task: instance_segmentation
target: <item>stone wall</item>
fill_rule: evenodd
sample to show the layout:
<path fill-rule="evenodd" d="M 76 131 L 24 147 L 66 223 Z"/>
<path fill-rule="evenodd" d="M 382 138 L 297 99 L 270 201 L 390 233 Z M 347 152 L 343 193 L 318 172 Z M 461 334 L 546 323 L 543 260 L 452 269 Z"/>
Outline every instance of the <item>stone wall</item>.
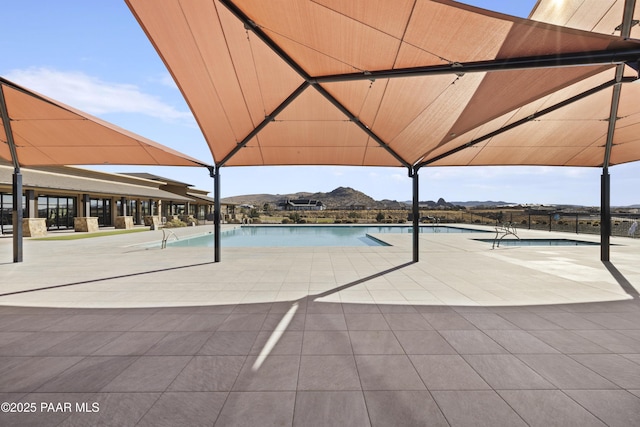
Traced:
<path fill-rule="evenodd" d="M 42 237 L 47 235 L 46 218 L 23 218 L 23 237 Z"/>
<path fill-rule="evenodd" d="M 134 227 L 133 218 L 132 216 L 117 216 L 115 219 L 115 228 L 118 229 L 131 229 Z"/>
<path fill-rule="evenodd" d="M 97 217 L 74 217 L 74 230 L 77 232 L 95 232 L 99 230 L 98 219 Z"/>

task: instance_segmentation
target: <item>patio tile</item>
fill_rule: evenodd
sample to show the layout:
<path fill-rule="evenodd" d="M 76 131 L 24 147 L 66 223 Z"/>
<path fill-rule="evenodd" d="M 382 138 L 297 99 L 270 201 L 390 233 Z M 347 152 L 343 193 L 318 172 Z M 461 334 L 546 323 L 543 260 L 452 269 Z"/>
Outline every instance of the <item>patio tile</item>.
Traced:
<path fill-rule="evenodd" d="M 268 313 L 262 326 L 263 331 L 283 330 L 292 331 L 300 331 L 304 330 L 306 318 L 305 313 L 297 311 L 290 319 L 285 318 L 285 313 Z"/>
<path fill-rule="evenodd" d="M 422 390 L 426 388 L 423 383 L 408 357 L 404 355 L 367 355 L 365 356 L 356 356 L 356 362 L 363 390 Z"/>
<path fill-rule="evenodd" d="M 538 315 L 560 326 L 565 329 L 572 330 L 584 330 L 605 329 L 603 326 L 589 321 L 578 315 L 573 313 L 555 312 L 548 312 L 546 313 L 538 313 Z"/>
<path fill-rule="evenodd" d="M 344 355 L 353 353 L 349 332 L 345 331 L 306 331 L 304 334 L 302 349 L 302 354 L 309 355 Z"/>
<path fill-rule="evenodd" d="M 372 314 L 348 313 L 344 314 L 348 330 L 353 331 L 360 331 L 383 330 L 389 330 L 390 328 L 384 316 L 376 313 Z"/>
<path fill-rule="evenodd" d="M 216 422 L 214 427 L 245 427 L 250 426 L 273 427 L 278 427 L 291 425 L 293 419 L 296 396 L 296 392 L 231 392 L 227 398 L 224 404 Z"/>
<path fill-rule="evenodd" d="M 500 330 L 507 329 L 507 330 L 512 329 L 519 330 L 520 328 L 515 325 L 504 318 L 496 314 L 490 313 L 462 313 L 461 315 L 471 323 L 478 328 L 483 330 L 492 329 L 496 329 Z"/>
<path fill-rule="evenodd" d="M 404 350 L 396 338 L 393 332 L 389 331 L 349 331 L 349 334 L 354 354 L 404 354 Z"/>
<path fill-rule="evenodd" d="M 119 332 L 80 332 L 54 346 L 47 349 L 41 353 L 41 355 L 60 356 L 90 355 L 108 343 L 119 337 L 123 333 Z"/>
<path fill-rule="evenodd" d="M 579 330 L 575 333 L 613 352 L 622 353 L 640 353 L 640 341 L 634 339 L 621 333 L 611 330 Z"/>
<path fill-rule="evenodd" d="M 579 335 L 572 331 L 564 330 L 557 330 L 539 331 L 530 331 L 529 333 L 562 353 L 609 353 L 610 351 Z"/>
<path fill-rule="evenodd" d="M 256 331 L 245 332 L 239 331 L 219 331 L 210 336 L 197 353 L 203 355 L 247 355 L 253 346 L 259 333 Z"/>
<path fill-rule="evenodd" d="M 637 364 L 619 355 L 611 354 L 603 354 L 593 355 L 581 354 L 579 355 L 570 355 L 573 359 L 621 387 L 625 388 L 636 389 L 640 388 L 640 365 Z"/>
<path fill-rule="evenodd" d="M 146 317 L 141 321 L 130 329 L 130 331 L 149 331 L 166 332 L 173 331 L 180 323 L 184 321 L 187 315 L 183 314 L 172 314 L 156 313 Z"/>
<path fill-rule="evenodd" d="M 136 427 L 172 427 L 177 426 L 204 427 L 208 427 L 212 426 L 218 416 L 227 396 L 227 393 L 219 392 L 167 392 L 160 397 L 139 422 Z"/>
<path fill-rule="evenodd" d="M 240 372 L 245 360 L 244 356 L 194 356 L 188 363 L 180 373 L 176 376 L 174 380 L 168 388 L 169 391 L 230 391 L 232 388 Z"/>
<path fill-rule="evenodd" d="M 361 391 L 302 391 L 297 393 L 295 405 L 295 414 L 293 420 L 293 426 L 307 427 L 322 426 L 369 426 L 370 424 L 364 398 Z"/>
<path fill-rule="evenodd" d="M 259 333 L 249 354 L 254 355 L 258 355 L 267 348 L 267 343 L 269 346 L 269 354 L 274 355 L 300 355 L 301 353 L 303 337 L 303 332 L 299 331 L 263 331 Z M 270 345 L 274 346 L 270 349 Z"/>
<path fill-rule="evenodd" d="M 616 427 L 624 427 L 640 425 L 640 399 L 632 394 L 622 390 L 570 390 L 565 392 L 587 410 L 599 418 L 609 426 Z"/>
<path fill-rule="evenodd" d="M 130 365 L 101 390 L 107 392 L 146 392 L 165 391 L 191 359 L 189 356 L 142 356 Z"/>
<path fill-rule="evenodd" d="M 212 334 L 211 332 L 169 332 L 149 350 L 144 354 L 149 355 L 193 355 L 197 353 Z"/>
<path fill-rule="evenodd" d="M 465 355 L 464 358 L 487 382 L 493 389 L 550 389 L 554 388 L 552 384 L 547 381 L 513 355 Z"/>
<path fill-rule="evenodd" d="M 531 353 L 558 353 L 558 351 L 529 333 L 521 330 L 488 330 L 483 331 L 504 348 L 512 354 Z"/>
<path fill-rule="evenodd" d="M 459 314 L 454 312 L 421 312 L 422 315 L 435 330 L 476 330 L 477 328 L 470 322 Z"/>
<path fill-rule="evenodd" d="M 484 333 L 484 332 L 476 330 L 472 331 L 466 330 L 441 330 L 440 333 L 457 352 L 461 354 L 493 354 L 506 353 L 507 351 Z"/>
<path fill-rule="evenodd" d="M 411 355 L 410 359 L 429 390 L 475 390 L 490 389 L 489 385 L 485 382 L 463 358 L 457 355 Z"/>
<path fill-rule="evenodd" d="M 70 416 L 71 412 L 49 410 L 49 408 L 55 408 L 59 403 L 63 408 L 66 402 L 70 402 L 75 410 L 75 402 L 83 402 L 85 395 L 80 393 L 37 393 L 25 394 L 3 393 L 0 396 L 1 402 L 20 402 L 24 404 L 36 404 L 35 412 L 4 412 L 0 413 L 0 425 L 9 426 L 48 427 L 52 425 L 57 425 Z M 45 405 L 44 409 L 42 406 L 43 402 Z"/>
<path fill-rule="evenodd" d="M 618 388 L 617 386 L 606 379 L 567 356 L 559 354 L 555 355 L 551 354 L 519 355 L 519 359 L 521 360 L 543 377 L 561 389 L 614 389 Z"/>
<path fill-rule="evenodd" d="M 166 335 L 166 332 L 125 332 L 98 349 L 93 354 L 94 356 L 141 355 L 145 353 Z"/>
<path fill-rule="evenodd" d="M 99 412 L 74 413 L 63 421 L 59 426 L 69 427 L 96 426 L 130 426 L 135 425 L 156 401 L 160 395 L 159 393 L 97 393 L 93 394 L 86 394 L 83 401 L 91 403 L 95 402 L 99 404 Z"/>
<path fill-rule="evenodd" d="M 343 314 L 306 314 L 305 330 L 309 331 L 347 330 L 345 318 Z"/>
<path fill-rule="evenodd" d="M 45 383 L 36 391 L 41 392 L 98 392 L 135 361 L 136 357 L 114 356 L 107 357 L 99 356 L 91 356 L 83 359 L 56 377 Z"/>
<path fill-rule="evenodd" d="M 511 323 L 524 330 L 530 331 L 533 330 L 555 330 L 562 329 L 560 326 L 534 313 L 518 312 L 502 312 L 498 314 Z"/>
<path fill-rule="evenodd" d="M 427 322 L 423 316 L 418 313 L 385 313 L 384 316 L 393 331 L 405 331 L 428 330 L 433 330 L 433 327 Z"/>
<path fill-rule="evenodd" d="M 447 426 L 449 425 L 429 392 L 416 390 L 417 391 L 366 391 L 364 395 L 372 427 L 400 426 L 407 427 L 438 426 Z"/>
<path fill-rule="evenodd" d="M 560 427 L 596 427 L 605 425 L 593 415 L 563 393 L 557 390 L 504 390 L 498 392 L 505 401 L 532 427 L 551 427 L 555 426 Z"/>
<path fill-rule="evenodd" d="M 360 390 L 361 386 L 357 371 L 354 357 L 350 355 L 346 356 L 326 355 L 321 356 L 302 356 L 300 362 L 300 366 L 298 382 L 297 386 L 298 390 Z"/>
<path fill-rule="evenodd" d="M 228 316 L 227 314 L 194 314 L 187 316 L 175 326 L 174 331 L 214 331 L 225 321 Z"/>
<path fill-rule="evenodd" d="M 377 304 L 358 304 L 342 303 L 342 307 L 345 314 L 353 313 L 360 314 L 376 314 L 381 313 L 380 309 L 378 308 Z"/>
<path fill-rule="evenodd" d="M 225 321 L 218 327 L 218 331 L 259 331 L 261 330 L 266 317 L 266 313 L 257 314 L 245 313 L 234 313 L 229 315 Z"/>
<path fill-rule="evenodd" d="M 9 341 L 3 342 L 0 346 L 0 356 L 25 356 L 46 355 L 48 349 L 76 336 L 78 332 L 20 332 L 20 337 L 13 335 Z"/>
<path fill-rule="evenodd" d="M 514 410 L 494 391 L 433 391 L 432 395 L 449 423 L 452 427 L 463 426 L 475 427 L 482 426 L 490 427 L 501 426 L 526 426 L 526 424 Z"/>
<path fill-rule="evenodd" d="M 234 391 L 281 391 L 296 390 L 300 360 L 299 356 L 269 356 L 260 364 L 258 358 L 254 356 L 248 356 L 232 390 Z"/>
<path fill-rule="evenodd" d="M 426 330 L 427 331 L 396 331 L 395 333 L 396 337 L 407 354 L 430 354 L 434 355 L 441 354 L 458 354 L 455 350 L 438 332 Z"/>
<path fill-rule="evenodd" d="M 0 392 L 29 392 L 36 389 L 44 383 L 60 374 L 82 360 L 82 357 L 0 357 Z"/>

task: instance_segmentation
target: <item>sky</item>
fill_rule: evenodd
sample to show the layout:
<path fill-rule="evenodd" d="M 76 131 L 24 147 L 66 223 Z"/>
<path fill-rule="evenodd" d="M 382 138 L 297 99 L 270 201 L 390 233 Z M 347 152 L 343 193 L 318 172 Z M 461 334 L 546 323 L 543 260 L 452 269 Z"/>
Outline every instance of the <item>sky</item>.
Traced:
<path fill-rule="evenodd" d="M 31 0 L 5 1 L 2 8 L 4 37 L 0 38 L 0 76 L 40 93 L 203 161 L 213 163 L 211 153 L 189 109 L 166 68 L 123 0 Z M 520 203 L 600 205 L 600 168 L 531 167 L 427 167 L 420 170 L 420 200 L 483 201 L 489 200 Z M 354 188 L 376 199 L 411 200 L 412 184 L 405 168 L 349 167 L 320 166 L 314 167 L 226 167 L 221 169 L 221 197 L 260 193 L 283 194 L 298 192 L 327 192 L 341 186 Z M 213 183 L 206 168 L 115 166 L 97 166 L 93 169 L 111 172 L 147 172 L 188 183 L 200 189 L 213 191 Z M 640 173 L 640 162 L 611 167 L 611 203 L 615 206 L 640 204 L 640 195 L 636 190 Z M 469 4 L 521 17 L 527 17 L 536 0 L 464 0 Z"/>

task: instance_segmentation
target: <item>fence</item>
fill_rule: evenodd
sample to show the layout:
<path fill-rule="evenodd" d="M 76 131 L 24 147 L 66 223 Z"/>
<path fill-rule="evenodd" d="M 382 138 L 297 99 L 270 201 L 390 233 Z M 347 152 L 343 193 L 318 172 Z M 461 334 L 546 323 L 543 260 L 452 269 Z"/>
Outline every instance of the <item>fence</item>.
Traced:
<path fill-rule="evenodd" d="M 487 225 L 493 225 L 507 222 L 520 229 L 526 229 L 552 231 L 566 232 L 580 234 L 600 234 L 601 219 L 599 213 L 558 213 L 498 212 L 474 213 L 470 211 L 450 211 L 437 214 L 440 222 L 451 222 Z M 611 236 L 634 237 L 640 237 L 640 214 L 612 214 L 611 231 Z"/>

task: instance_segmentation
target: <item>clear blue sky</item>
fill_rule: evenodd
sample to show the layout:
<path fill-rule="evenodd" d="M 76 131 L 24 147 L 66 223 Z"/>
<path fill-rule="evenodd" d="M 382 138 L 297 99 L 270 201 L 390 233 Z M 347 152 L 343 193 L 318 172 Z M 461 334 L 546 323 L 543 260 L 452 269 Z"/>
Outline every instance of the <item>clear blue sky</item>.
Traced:
<path fill-rule="evenodd" d="M 212 163 L 211 154 L 184 101 L 154 49 L 122 0 L 21 0 L 3 2 L 0 75 L 17 83 L 204 161 Z M 420 200 L 435 200 L 442 197 L 448 201 L 489 200 L 530 203 L 599 205 L 600 169 L 536 167 L 469 167 L 465 168 L 423 168 L 420 173 Z M 221 189 L 223 197 L 243 194 L 266 193 L 282 194 L 301 191 L 330 191 L 339 186 L 350 186 L 377 199 L 411 200 L 411 182 L 405 169 L 397 168 L 326 167 L 230 167 L 222 169 Z M 640 196 L 636 191 L 640 168 L 639 163 L 612 167 L 612 205 L 640 204 Z M 99 167 L 108 171 L 145 171 L 183 181 L 202 189 L 213 189 L 213 183 L 205 168 L 185 168 Z M 536 0 L 466 0 L 469 4 L 522 17 L 527 17 Z"/>

